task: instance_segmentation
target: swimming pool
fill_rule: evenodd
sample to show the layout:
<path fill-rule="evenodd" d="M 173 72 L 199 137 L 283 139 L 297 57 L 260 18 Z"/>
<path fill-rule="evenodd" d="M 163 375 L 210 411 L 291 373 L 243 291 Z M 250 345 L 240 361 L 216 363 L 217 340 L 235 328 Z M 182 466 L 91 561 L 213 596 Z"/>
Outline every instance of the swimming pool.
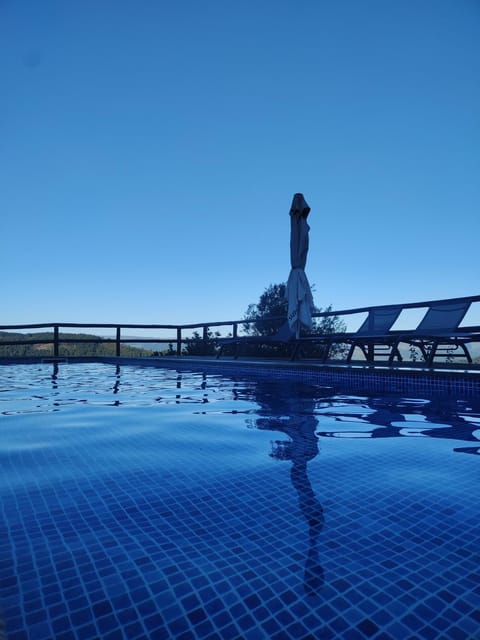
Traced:
<path fill-rule="evenodd" d="M 480 400 L 439 394 L 426 397 L 356 393 L 321 384 L 308 384 L 291 378 L 260 377 L 147 367 L 70 363 L 0 366 L 0 602 L 9 640 L 173 639 L 400 639 L 415 638 L 478 639 L 480 626 L 480 495 L 478 489 L 480 455 Z"/>

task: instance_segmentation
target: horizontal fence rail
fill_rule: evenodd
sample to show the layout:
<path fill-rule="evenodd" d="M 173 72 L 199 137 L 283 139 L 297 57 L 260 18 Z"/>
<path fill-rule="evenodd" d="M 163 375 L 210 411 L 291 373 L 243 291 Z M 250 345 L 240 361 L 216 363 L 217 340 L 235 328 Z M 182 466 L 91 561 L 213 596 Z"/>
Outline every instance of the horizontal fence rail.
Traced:
<path fill-rule="evenodd" d="M 279 323 L 286 322 L 286 317 L 276 317 L 218 321 L 203 323 L 175 324 L 154 324 L 84 323 L 60 322 L 44 323 L 10 324 L 0 325 L 0 331 L 7 332 L 45 329 L 52 332 L 52 337 L 37 337 L 33 334 L 24 339 L 11 339 L 4 334 L 0 342 L 0 346 L 47 345 L 53 346 L 53 358 L 60 358 L 61 344 L 113 344 L 116 357 L 121 355 L 122 345 L 147 344 L 160 344 L 171 345 L 170 351 L 178 356 L 182 356 L 183 348 L 194 340 L 205 344 L 215 342 L 221 343 L 222 337 L 212 337 L 211 331 L 223 327 L 228 333 L 228 338 L 237 338 L 242 327 L 254 325 L 259 326 L 274 322 Z M 312 315 L 316 319 L 332 317 L 343 321 L 356 314 L 370 314 L 400 307 L 404 310 L 428 308 L 433 305 L 480 302 L 480 295 L 474 296 L 416 302 L 398 305 L 365 306 L 356 308 L 317 312 Z M 113 332 L 112 337 L 89 335 L 69 337 L 68 333 L 60 333 L 65 329 L 79 329 L 86 330 L 105 329 Z M 170 331 L 172 335 L 165 337 L 127 337 L 125 331 L 137 330 Z M 480 326 L 464 326 L 459 331 L 480 331 Z M 196 332 L 197 337 L 186 336 L 187 332 Z"/>
<path fill-rule="evenodd" d="M 208 333 L 209 329 L 217 327 L 231 327 L 230 336 L 237 337 L 239 325 L 252 324 L 258 324 L 286 320 L 281 317 L 273 317 L 265 320 L 259 319 L 254 321 L 240 320 L 218 321 L 206 323 L 198 323 L 177 325 L 165 324 L 126 324 L 90 323 L 41 323 L 0 325 L 0 331 L 22 331 L 30 329 L 52 329 L 52 338 L 43 337 L 12 340 L 8 339 L 0 341 L 0 346 L 43 345 L 53 345 L 54 357 L 59 357 L 60 344 L 115 344 L 115 356 L 121 356 L 121 344 L 176 344 L 175 354 L 181 357 L 183 345 L 187 344 L 192 341 L 192 337 L 185 337 L 183 331 L 188 330 L 201 330 L 202 339 L 205 343 L 209 340 Z M 103 337 L 99 336 L 70 338 L 60 334 L 60 329 L 102 329 L 115 330 L 115 337 Z M 133 329 L 162 331 L 167 330 L 175 331 L 175 335 L 166 338 L 158 337 L 122 337 L 122 332 Z"/>

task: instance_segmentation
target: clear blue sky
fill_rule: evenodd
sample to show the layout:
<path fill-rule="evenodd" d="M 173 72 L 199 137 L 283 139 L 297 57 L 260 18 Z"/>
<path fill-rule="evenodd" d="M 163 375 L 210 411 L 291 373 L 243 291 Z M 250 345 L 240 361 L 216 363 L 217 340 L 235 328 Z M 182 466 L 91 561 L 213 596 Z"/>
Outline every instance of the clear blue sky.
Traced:
<path fill-rule="evenodd" d="M 480 2 L 476 0 L 204 0 L 40 0 L 0 0 L 0 214 L 1 236 L 0 324 L 54 321 L 168 323 L 239 319 L 268 284 L 287 280 L 289 269 L 289 208 L 294 192 L 303 192 L 310 205 L 310 249 L 306 269 L 317 305 L 339 308 L 479 294 L 480 226 Z"/>

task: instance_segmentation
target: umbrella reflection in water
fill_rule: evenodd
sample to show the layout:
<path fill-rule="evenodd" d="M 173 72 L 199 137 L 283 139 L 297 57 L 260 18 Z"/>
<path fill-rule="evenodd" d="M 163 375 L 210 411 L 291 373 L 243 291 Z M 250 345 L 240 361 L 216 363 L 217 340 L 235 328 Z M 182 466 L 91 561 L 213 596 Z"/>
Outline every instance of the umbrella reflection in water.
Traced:
<path fill-rule="evenodd" d="M 307 464 L 319 454 L 318 439 L 315 432 L 319 421 L 314 417 L 314 399 L 304 398 L 289 384 L 285 394 L 275 393 L 271 394 L 267 383 L 259 383 L 255 392 L 256 400 L 261 406 L 260 413 L 264 415 L 252 422 L 255 428 L 282 432 L 289 437 L 289 441 L 275 440 L 272 444 L 271 456 L 280 460 L 290 460 L 292 464 L 290 473 L 292 484 L 297 494 L 301 511 L 308 525 L 309 535 L 309 548 L 305 564 L 304 579 L 304 591 L 309 596 L 315 595 L 324 583 L 324 572 L 320 561 L 318 549 L 318 539 L 324 524 L 323 507 L 314 492 L 307 473 Z"/>

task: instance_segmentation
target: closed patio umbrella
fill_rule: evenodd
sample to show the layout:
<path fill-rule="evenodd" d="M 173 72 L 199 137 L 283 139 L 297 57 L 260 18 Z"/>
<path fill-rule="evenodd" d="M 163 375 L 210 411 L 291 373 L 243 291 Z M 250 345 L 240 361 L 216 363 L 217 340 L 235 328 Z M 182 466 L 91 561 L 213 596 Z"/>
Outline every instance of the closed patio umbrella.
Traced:
<path fill-rule="evenodd" d="M 291 269 L 286 288 L 286 298 L 288 302 L 288 321 L 291 329 L 296 332 L 298 338 L 301 326 L 309 329 L 312 325 L 312 315 L 314 308 L 313 298 L 308 280 L 305 273 L 305 269 L 309 243 L 309 227 L 307 220 L 310 209 L 302 193 L 298 193 L 294 195 L 290 211 L 291 230 L 290 243 Z"/>

